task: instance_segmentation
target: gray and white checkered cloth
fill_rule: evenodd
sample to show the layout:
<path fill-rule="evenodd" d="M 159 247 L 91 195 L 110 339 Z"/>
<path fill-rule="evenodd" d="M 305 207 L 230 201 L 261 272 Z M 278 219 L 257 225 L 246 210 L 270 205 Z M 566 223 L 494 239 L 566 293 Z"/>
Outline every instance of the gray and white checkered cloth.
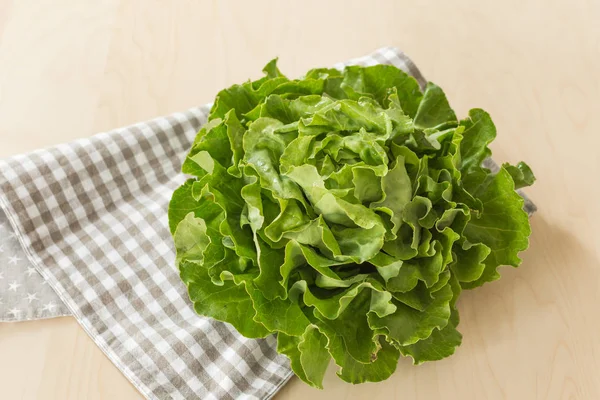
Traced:
<path fill-rule="evenodd" d="M 197 132 L 206 119 L 209 108 L 205 106 L 66 144 L 0 161 L 0 203 L 29 261 L 51 286 L 94 341 L 145 397 L 152 399 L 268 399 L 292 376 L 286 358 L 277 354 L 275 338 L 252 340 L 242 337 L 229 325 L 196 315 L 174 265 L 174 251 L 167 223 L 167 205 L 172 193 L 185 179 L 179 172 L 181 163 Z M 413 63 L 401 52 L 392 48 L 383 48 L 368 56 L 336 65 L 339 69 L 348 64 L 372 65 L 379 63 L 393 64 L 413 75 L 424 86 L 425 81 Z"/>

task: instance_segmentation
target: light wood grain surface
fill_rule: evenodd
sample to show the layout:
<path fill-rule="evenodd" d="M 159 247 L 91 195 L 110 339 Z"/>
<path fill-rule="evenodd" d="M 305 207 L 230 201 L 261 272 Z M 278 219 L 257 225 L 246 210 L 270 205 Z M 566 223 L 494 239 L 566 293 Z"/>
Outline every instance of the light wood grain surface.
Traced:
<path fill-rule="evenodd" d="M 532 241 L 521 268 L 502 270 L 503 279 L 463 296 L 459 303 L 463 344 L 451 359 L 416 367 L 402 359 L 394 376 L 384 383 L 353 386 L 341 382 L 330 368 L 323 392 L 311 389 L 294 379 L 277 395 L 278 400 L 306 399 L 471 399 L 600 399 L 600 233 L 600 156 L 600 2 L 596 0 L 414 1 L 277 1 L 39 0 L 0 0 L 0 157 L 58 143 L 209 102 L 220 88 L 258 75 L 264 63 L 278 54 L 282 69 L 292 77 L 314 66 L 324 66 L 389 45 L 399 46 L 411 56 L 427 77 L 444 88 L 457 112 L 464 117 L 470 107 L 481 107 L 492 113 L 500 134 L 492 149 L 498 161 L 528 160 L 539 180 L 529 193 L 541 210 L 532 220 Z M 70 317 L 53 320 L 0 325 L 0 399 L 137 399 L 141 397 Z"/>

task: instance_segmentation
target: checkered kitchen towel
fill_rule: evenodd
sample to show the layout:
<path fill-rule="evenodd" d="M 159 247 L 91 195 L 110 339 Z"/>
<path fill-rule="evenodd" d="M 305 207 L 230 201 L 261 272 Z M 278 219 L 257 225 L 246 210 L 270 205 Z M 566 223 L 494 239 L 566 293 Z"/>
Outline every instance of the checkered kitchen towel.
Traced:
<path fill-rule="evenodd" d="M 198 316 L 194 312 L 174 265 L 174 252 L 167 224 L 167 205 L 172 192 L 185 179 L 179 172 L 181 163 L 200 126 L 205 122 L 208 110 L 206 106 L 63 145 L 0 161 L 0 203 L 29 261 L 53 288 L 89 335 L 143 395 L 150 399 L 208 399 L 269 398 L 292 376 L 286 359 L 275 351 L 275 339 L 251 340 L 243 338 L 230 325 Z M 400 50 L 384 48 L 368 56 L 339 65 L 389 63 L 407 71 L 424 84 L 424 79 L 411 61 Z"/>

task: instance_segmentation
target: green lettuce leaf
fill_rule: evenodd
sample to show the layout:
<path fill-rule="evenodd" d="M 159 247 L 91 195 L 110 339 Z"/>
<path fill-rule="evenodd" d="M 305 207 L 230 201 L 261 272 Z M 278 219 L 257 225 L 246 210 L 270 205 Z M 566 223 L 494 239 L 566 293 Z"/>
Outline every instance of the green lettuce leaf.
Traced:
<path fill-rule="evenodd" d="M 343 70 L 315 68 L 299 79 L 288 79 L 272 60 L 264 69 L 265 77 L 219 91 L 209 116 L 209 122 L 199 131 L 181 169 L 192 177 L 173 193 L 169 208 L 169 227 L 175 242 L 177 268 L 198 314 L 231 324 L 244 336 L 255 339 L 277 334 L 277 350 L 288 357 L 295 375 L 308 384 L 322 389 L 324 373 L 333 358 L 340 378 L 351 383 L 385 381 L 394 372 L 400 356 L 411 357 L 416 364 L 452 356 L 461 342 L 457 302 L 462 289 L 471 289 L 499 278 L 498 267 L 520 265 L 519 253 L 527 248 L 531 231 L 518 189 L 531 185 L 536 180 L 527 163 L 505 164 L 495 173 L 482 166 L 491 155 L 489 146 L 496 136 L 496 128 L 487 112 L 475 108 L 460 122 L 441 88 L 430 82 L 423 93 L 414 79 L 391 65 L 350 66 Z"/>

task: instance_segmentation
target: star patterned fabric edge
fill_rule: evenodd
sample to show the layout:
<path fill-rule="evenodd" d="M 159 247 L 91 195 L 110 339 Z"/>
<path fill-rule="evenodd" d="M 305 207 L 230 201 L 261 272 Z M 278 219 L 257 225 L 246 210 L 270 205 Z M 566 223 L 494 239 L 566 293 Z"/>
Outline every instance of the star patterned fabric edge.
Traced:
<path fill-rule="evenodd" d="M 4 212 L 0 209 L 0 322 L 14 322 L 53 318 L 70 315 L 69 311 L 51 287 L 29 261 L 19 242 L 17 235 L 11 226 Z"/>

